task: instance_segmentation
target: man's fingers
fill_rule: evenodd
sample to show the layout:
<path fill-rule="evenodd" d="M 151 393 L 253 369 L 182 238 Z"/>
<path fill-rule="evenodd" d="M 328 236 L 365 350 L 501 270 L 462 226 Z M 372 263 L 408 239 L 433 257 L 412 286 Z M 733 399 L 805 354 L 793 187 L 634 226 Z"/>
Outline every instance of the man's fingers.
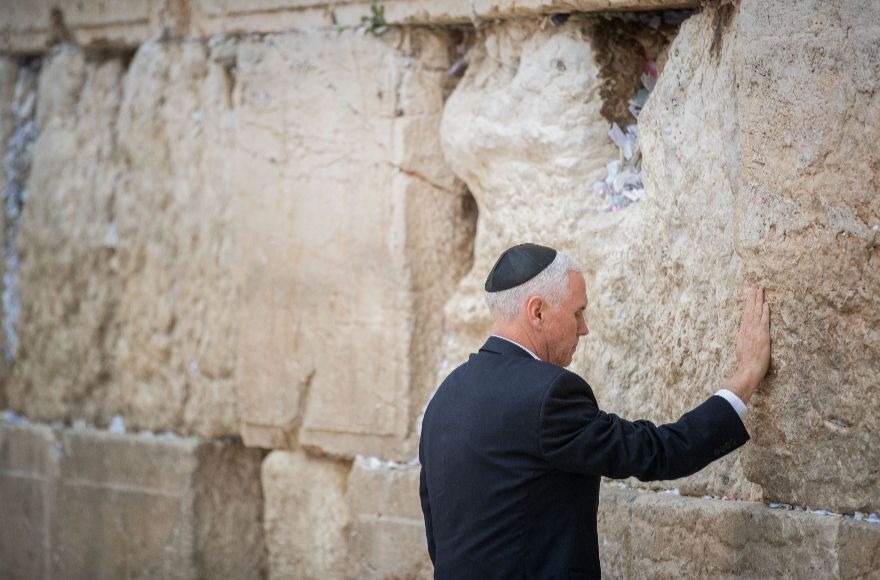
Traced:
<path fill-rule="evenodd" d="M 754 284 L 752 284 L 747 289 L 745 302 L 742 323 L 744 327 L 752 325 L 755 317 L 754 310 L 755 312 L 755 300 L 756 288 Z"/>
<path fill-rule="evenodd" d="M 769 303 L 765 302 L 763 305 L 761 319 L 762 324 L 766 327 L 769 326 L 769 311 L 770 313 Z"/>

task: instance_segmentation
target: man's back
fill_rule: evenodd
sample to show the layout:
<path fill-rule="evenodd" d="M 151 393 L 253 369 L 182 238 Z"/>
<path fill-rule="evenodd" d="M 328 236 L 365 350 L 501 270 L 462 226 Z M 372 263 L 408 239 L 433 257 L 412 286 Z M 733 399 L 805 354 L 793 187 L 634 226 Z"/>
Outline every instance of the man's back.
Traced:
<path fill-rule="evenodd" d="M 423 424 L 422 462 L 430 466 L 426 471 L 436 551 L 436 578 L 548 578 L 557 575 L 568 579 L 571 567 L 598 575 L 598 569 L 590 570 L 590 561 L 598 562 L 598 554 L 588 554 L 595 542 L 595 522 L 599 477 L 563 473 L 551 467 L 543 457 L 538 436 L 541 404 L 547 386 L 566 370 L 536 360 L 515 346 L 494 337 L 486 346 L 504 353 L 482 350 L 449 376 L 430 403 Z"/>
<path fill-rule="evenodd" d="M 741 421 L 726 401 L 715 396 L 673 425 L 657 427 L 647 422 L 631 423 L 599 411 L 589 386 L 580 377 L 562 368 L 535 360 L 527 351 L 495 336 L 444 381 L 426 410 L 419 456 L 422 462 L 421 492 L 429 545 L 437 579 L 516 578 L 598 578 L 600 574 L 596 521 L 600 475 L 637 476 L 647 479 L 678 477 L 695 471 L 748 440 Z"/>

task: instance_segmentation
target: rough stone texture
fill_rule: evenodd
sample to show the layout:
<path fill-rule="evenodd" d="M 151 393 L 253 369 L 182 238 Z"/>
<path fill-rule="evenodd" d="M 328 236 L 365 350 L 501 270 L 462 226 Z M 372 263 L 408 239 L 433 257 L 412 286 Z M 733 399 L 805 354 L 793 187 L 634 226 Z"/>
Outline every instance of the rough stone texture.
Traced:
<path fill-rule="evenodd" d="M 296 440 L 327 453 L 353 457 L 357 452 L 407 460 L 415 455 L 414 423 L 433 385 L 442 325 L 442 305 L 468 264 L 475 217 L 465 192 L 443 163 L 436 134 L 446 88 L 451 36 L 412 30 L 375 39 L 350 33 L 301 32 L 240 44 L 234 97 L 238 115 L 232 190 L 249 193 L 236 196 L 236 237 L 243 267 L 239 322 L 241 331 L 238 377 L 246 443 L 277 448 Z"/>
<path fill-rule="evenodd" d="M 374 459 L 357 458 L 348 479 L 347 498 L 352 520 L 349 538 L 349 561 L 347 577 L 351 578 L 380 580 L 389 578 L 426 579 L 433 578 L 433 567 L 428 556 L 423 516 L 421 511 L 418 491 L 419 485 L 419 467 L 384 463 Z"/>
<path fill-rule="evenodd" d="M 69 42 L 96 47 L 135 47 L 144 42 L 159 37 L 205 37 L 217 34 L 274 33 L 306 28 L 360 25 L 363 17 L 370 15 L 372 2 L 363 0 L 343 3 L 330 2 L 325 0 L 170 0 L 163 2 L 144 0 L 117 0 L 111 3 L 100 0 L 88 0 L 71 4 L 57 0 L 34 0 L 29 2 L 8 1 L 4 7 L 4 18 L 0 25 L 0 50 L 20 52 L 41 52 L 58 42 Z M 466 0 L 390 0 L 381 4 L 386 22 L 393 24 L 461 24 L 505 18 L 531 17 L 556 13 L 666 9 L 699 6 L 697 0 L 481 0 L 473 2 Z"/>
<path fill-rule="evenodd" d="M 58 470 L 55 454 L 55 440 L 51 429 L 44 426 L 12 426 L 0 423 L 0 511 L 3 515 L 3 524 L 0 528 L 0 560 L 3 564 L 3 577 L 9 580 L 29 580 L 35 578 L 48 578 L 51 563 L 48 548 L 52 498 Z"/>
<path fill-rule="evenodd" d="M 346 479 L 349 468 L 348 464 L 309 457 L 301 452 L 273 451 L 264 460 L 261 474 L 265 500 L 265 533 L 268 548 L 270 579 L 294 578 L 305 579 L 344 578 L 347 551 L 346 532 L 350 518 L 345 499 Z"/>
<path fill-rule="evenodd" d="M 672 421 L 718 388 L 720 381 L 734 369 L 733 345 L 740 308 L 741 291 L 745 285 L 740 258 L 733 244 L 734 183 L 738 152 L 734 101 L 726 89 L 735 83 L 735 74 L 728 62 L 715 58 L 708 32 L 712 19 L 709 12 L 687 20 L 669 51 L 669 59 L 639 123 L 643 152 L 643 178 L 648 192 L 646 198 L 626 211 L 630 218 L 614 235 L 619 245 L 596 271 L 591 315 L 592 336 L 587 340 L 584 373 L 604 389 L 600 399 L 609 410 L 630 418 L 645 417 L 657 422 Z M 691 478 L 660 484 L 692 495 L 710 494 L 760 500 L 762 489 L 747 480 L 742 469 L 742 451 L 738 451 Z M 681 100 L 690 98 L 702 112 L 697 118 L 685 113 Z M 688 69 L 693 75 L 683 76 L 680 62 L 698 58 L 699 65 Z M 703 34 L 697 43 L 689 34 L 699 25 Z"/>
<path fill-rule="evenodd" d="M 46 426 L 0 424 L 0 502 L 11 502 L 3 507 L 7 533 L 0 535 L 0 554 L 5 565 L 9 562 L 12 578 L 83 579 L 114 578 L 200 578 L 204 577 L 263 578 L 266 562 L 261 518 L 263 507 L 258 480 L 261 452 L 239 446 L 71 429 L 54 432 Z"/>
<path fill-rule="evenodd" d="M 609 126 L 600 113 L 600 68 L 589 40 L 590 24 L 579 22 L 543 32 L 536 24 L 509 23 L 483 31 L 470 55 L 470 67 L 446 104 L 441 129 L 445 156 L 453 170 L 467 183 L 480 209 L 473 267 L 446 308 L 454 337 L 445 352 L 450 365 L 459 363 L 483 341 L 490 327 L 482 292 L 485 276 L 501 251 L 510 245 L 527 240 L 573 250 L 587 218 L 603 225 L 619 221 L 620 215 L 593 214 L 592 183 L 604 177 L 604 166 L 616 153 L 606 134 Z"/>
<path fill-rule="evenodd" d="M 748 274 L 766 282 L 776 304 L 774 358 L 775 373 L 754 404 L 754 442 L 744 458 L 748 477 L 764 486 L 768 496 L 799 504 L 828 506 L 839 511 L 880 510 L 880 292 L 880 151 L 873 145 L 880 137 L 880 31 L 875 24 L 880 15 L 880 5 L 874 2 L 834 3 L 810 2 L 792 18 L 784 1 L 769 4 L 743 3 L 733 25 L 736 49 L 741 156 L 734 236 Z M 793 95 L 793 86 L 805 88 Z"/>
<path fill-rule="evenodd" d="M 648 296 L 648 303 L 613 304 L 623 321 L 645 338 L 642 349 L 617 350 L 621 359 L 660 367 L 659 385 L 669 385 L 678 374 L 693 385 L 709 381 L 714 369 L 732 368 L 732 357 L 725 345 L 734 332 L 738 287 L 753 279 L 768 287 L 773 310 L 773 373 L 755 397 L 749 417 L 753 440 L 741 455 L 747 478 L 763 487 L 766 498 L 845 511 L 880 507 L 880 442 L 878 438 L 880 355 L 880 303 L 875 289 L 880 285 L 879 253 L 873 228 L 880 227 L 880 198 L 876 195 L 878 155 L 871 143 L 880 133 L 876 115 L 880 102 L 873 89 L 880 78 L 880 54 L 876 51 L 878 32 L 868 14 L 877 14 L 878 7 L 811 3 L 791 12 L 787 3 L 746 3 L 709 10 L 687 21 L 670 51 L 669 62 L 642 118 L 645 155 L 645 178 L 661 215 L 652 218 L 653 232 L 631 250 L 637 256 L 644 249 L 657 267 L 639 271 L 643 285 L 620 285 L 628 297 Z M 666 391 L 669 398 L 682 399 L 678 389 Z"/>
<path fill-rule="evenodd" d="M 800 511 L 772 510 L 761 504 L 740 501 L 728 502 L 622 490 L 605 487 L 602 491 L 599 516 L 600 554 L 605 578 L 762 578 L 785 577 L 808 578 L 875 578 L 880 576 L 880 563 L 876 556 L 876 547 L 880 537 L 880 526 L 835 516 L 826 516 Z"/>
<path fill-rule="evenodd" d="M 603 95 L 610 95 L 603 80 L 609 76 L 639 75 L 644 57 L 657 58 L 663 55 L 664 43 L 647 35 L 632 44 L 609 43 L 593 21 L 573 21 L 548 33 L 534 25 L 508 24 L 488 30 L 472 52 L 470 68 L 447 103 L 441 132 L 448 161 L 474 194 L 480 209 L 474 266 L 446 308 L 454 336 L 445 350 L 450 367 L 461 361 L 484 340 L 489 330 L 488 314 L 483 301 L 482 283 L 498 254 L 509 245 L 528 240 L 560 247 L 579 257 L 585 267 L 591 303 L 587 321 L 592 331 L 573 366 L 591 382 L 603 408 L 632 419 L 673 420 L 715 390 L 731 352 L 735 314 L 724 320 L 687 296 L 679 297 L 687 285 L 669 274 L 670 252 L 688 267 L 688 283 L 714 289 L 710 295 L 735 312 L 737 263 L 730 264 L 732 250 L 721 254 L 710 241 L 725 228 L 725 213 L 703 215 L 708 207 L 695 201 L 698 231 L 670 246 L 668 239 L 683 229 L 681 210 L 691 206 L 676 201 L 675 190 L 653 190 L 654 198 L 617 213 L 598 213 L 591 185 L 605 176 L 605 164 L 618 156 L 607 135 L 609 123 L 602 115 Z M 660 485 L 681 488 L 689 493 L 760 498 L 760 490 L 745 481 L 736 454 L 693 478 Z M 679 299 L 691 306 L 683 312 Z M 721 140 L 710 145 L 721 148 Z M 662 206 L 676 204 L 671 211 Z"/>
<path fill-rule="evenodd" d="M 233 78 L 223 55 L 212 59 L 206 46 L 195 42 L 143 45 L 137 52 L 126 76 L 117 133 L 125 169 L 115 202 L 119 245 L 119 340 L 116 352 L 114 389 L 109 398 L 132 423 L 155 429 L 173 427 L 206 435 L 238 433 L 239 416 L 234 383 L 237 343 L 236 311 L 238 303 L 231 198 L 234 192 L 229 189 L 229 146 L 235 122 L 229 95 Z"/>
<path fill-rule="evenodd" d="M 21 315 L 18 331 L 20 346 L 7 391 L 10 406 L 36 418 L 59 419 L 69 412 L 79 417 L 91 404 L 90 414 L 100 413 L 112 367 L 112 351 L 116 333 L 111 319 L 120 295 L 115 248 L 107 237 L 113 222 L 113 204 L 121 171 L 115 151 L 114 121 L 119 107 L 123 67 L 121 60 L 116 58 L 87 63 L 84 53 L 72 49 L 59 51 L 44 62 L 39 76 L 37 119 L 40 135 L 35 143 L 25 203 L 17 237 L 20 272 Z"/>
<path fill-rule="evenodd" d="M 359 26 L 364 16 L 369 17 L 371 2 L 359 1 L 340 4 L 318 0 L 260 0 L 256 2 L 245 0 L 193 0 L 191 31 L 200 36 L 222 33 L 227 34 L 246 31 L 277 32 L 296 28 L 340 26 Z M 529 17 L 558 13 L 633 10 L 669 9 L 698 6 L 700 2 L 692 0 L 532 0 L 525 1 L 497 0 L 444 0 L 440 1 L 418 0 L 391 0 L 377 4 L 383 8 L 385 21 L 391 24 L 470 24 L 488 20 Z"/>
<path fill-rule="evenodd" d="M 689 479 L 661 484 L 693 494 L 729 495 L 749 499 L 767 498 L 846 511 L 877 509 L 880 476 L 877 440 L 878 312 L 875 225 L 880 224 L 873 167 L 878 165 L 870 139 L 877 131 L 873 86 L 877 81 L 876 29 L 854 22 L 858 10 L 827 5 L 807 7 L 794 19 L 779 5 L 766 11 L 749 2 L 708 9 L 685 23 L 640 121 L 647 199 L 614 216 L 593 212 L 588 188 L 613 154 L 604 135 L 607 125 L 594 110 L 599 56 L 589 48 L 596 35 L 578 21 L 548 33 L 530 25 L 508 24 L 485 31 L 476 47 L 469 70 L 446 106 L 442 131 L 445 153 L 454 171 L 468 184 L 480 208 L 474 267 L 446 308 L 454 337 L 446 351 L 450 367 L 478 345 L 489 329 L 480 287 L 492 261 L 504 246 L 529 239 L 570 250 L 584 261 L 591 298 L 591 335 L 573 367 L 590 379 L 604 408 L 631 418 L 671 421 L 713 392 L 734 366 L 732 348 L 744 285 L 753 280 L 767 286 L 773 306 L 774 373 L 754 401 L 749 420 L 754 439 L 749 447 Z M 840 48 L 803 51 L 801 30 L 816 31 L 822 44 Z M 793 97 L 802 79 L 809 79 L 809 92 Z M 838 38 L 851 22 L 854 35 Z"/>
<path fill-rule="evenodd" d="M 19 331 L 22 348 L 8 389 L 10 405 L 32 417 L 48 420 L 81 417 L 106 425 L 113 414 L 122 414 L 131 425 L 159 430 L 170 428 L 210 435 L 237 433 L 238 413 L 232 380 L 236 349 L 235 311 L 236 289 L 230 260 L 232 247 L 225 158 L 230 82 L 224 65 L 209 59 L 206 48 L 198 43 L 143 45 L 127 69 L 124 57 L 93 58 L 71 49 L 56 52 L 42 68 L 38 112 L 39 130 L 18 241 L 21 269 L 22 318 Z"/>
<path fill-rule="evenodd" d="M 55 0 L 37 0 L 26 2 L 13 1 L 4 2 L 4 17 L 0 29 L 0 50 L 23 52 L 40 52 L 57 43 L 68 42 L 101 46 L 112 45 L 135 46 L 159 32 L 158 24 L 161 8 L 149 0 L 117 0 L 108 3 L 100 0 L 72 3 Z M 170 15 L 162 20 L 172 22 Z M 172 0 L 170 4 L 176 4 L 179 0 Z"/>

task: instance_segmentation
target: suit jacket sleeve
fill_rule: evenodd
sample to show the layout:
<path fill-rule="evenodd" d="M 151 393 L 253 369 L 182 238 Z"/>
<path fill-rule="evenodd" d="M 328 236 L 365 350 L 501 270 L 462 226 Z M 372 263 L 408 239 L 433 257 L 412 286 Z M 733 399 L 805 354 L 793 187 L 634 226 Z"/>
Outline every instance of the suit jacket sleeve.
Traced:
<path fill-rule="evenodd" d="M 428 550 L 432 563 L 435 563 L 436 548 L 433 533 L 431 508 L 428 494 L 426 474 L 424 464 L 421 465 L 420 472 L 420 483 L 419 488 L 421 505 L 424 517 Z"/>
<path fill-rule="evenodd" d="M 679 478 L 693 473 L 744 444 L 750 438 L 741 420 L 729 403 L 720 397 L 713 396 L 675 422 L 659 426 L 644 420 L 631 422 L 600 410 L 588 384 L 576 374 L 565 371 L 554 380 L 545 392 L 540 412 L 539 435 L 541 451 L 549 464 L 560 470 L 616 478 L 636 477 L 643 481 Z"/>

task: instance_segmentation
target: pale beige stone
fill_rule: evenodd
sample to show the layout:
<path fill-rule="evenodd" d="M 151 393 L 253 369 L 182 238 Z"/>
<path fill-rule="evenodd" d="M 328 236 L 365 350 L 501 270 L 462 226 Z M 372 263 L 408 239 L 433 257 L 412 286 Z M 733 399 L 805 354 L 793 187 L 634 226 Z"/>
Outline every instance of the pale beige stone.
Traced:
<path fill-rule="evenodd" d="M 234 34 L 248 31 L 270 33 L 317 27 L 331 27 L 335 26 L 356 27 L 363 25 L 363 19 L 372 17 L 372 2 L 362 0 L 353 2 L 337 3 L 318 0 L 260 0 L 256 2 L 244 0 L 193 0 L 191 31 L 195 35 Z M 659 10 L 698 7 L 700 2 L 692 0 L 536 0 L 521 1 L 501 0 L 444 0 L 440 1 L 418 0 L 391 0 L 375 4 L 382 8 L 385 22 L 392 25 L 441 25 L 480 24 L 486 21 L 520 18 L 533 18 L 555 13 L 598 12 L 633 10 Z"/>
<path fill-rule="evenodd" d="M 115 246 L 107 241 L 113 226 L 113 207 L 121 171 L 113 127 L 119 106 L 123 67 L 119 58 L 88 64 L 84 54 L 72 49 L 59 52 L 42 64 L 39 82 L 37 120 L 40 134 L 34 145 L 25 205 L 21 215 L 16 242 L 20 264 L 21 317 L 18 327 L 20 345 L 7 389 L 9 405 L 35 418 L 54 419 L 100 412 L 112 368 L 111 354 L 116 336 L 113 314 L 119 295 Z"/>
<path fill-rule="evenodd" d="M 0 422 L 0 511 L 3 515 L 3 524 L 0 528 L 0 560 L 3 564 L 3 576 L 12 580 L 28 580 L 34 578 L 48 578 L 51 561 L 49 552 L 50 508 L 58 471 L 55 453 L 55 440 L 51 429 L 45 426 L 15 425 Z"/>
<path fill-rule="evenodd" d="M 371 579 L 398 578 L 425 579 L 433 578 L 433 568 L 428 555 L 424 523 L 419 497 L 419 467 L 382 462 L 376 459 L 359 457 L 355 462 L 348 479 L 347 496 L 352 522 L 348 539 L 350 551 L 347 578 Z"/>
<path fill-rule="evenodd" d="M 242 264 L 238 382 L 247 443 L 279 447 L 296 440 L 327 453 L 351 457 L 360 452 L 403 460 L 415 456 L 415 422 L 433 385 L 437 349 L 442 339 L 442 306 L 469 260 L 474 217 L 461 186 L 443 163 L 436 132 L 442 108 L 449 59 L 446 34 L 412 31 L 376 39 L 351 33 L 301 32 L 239 45 L 234 99 L 238 111 L 232 183 L 236 195 L 236 238 Z"/>
<path fill-rule="evenodd" d="M 591 334 L 586 340 L 584 373 L 598 385 L 600 402 L 610 411 L 632 419 L 645 417 L 655 422 L 672 421 L 715 391 L 734 367 L 733 345 L 745 282 L 733 239 L 736 152 L 737 126 L 734 97 L 735 71 L 726 60 L 716 60 L 710 35 L 690 36 L 696 25 L 708 27 L 706 14 L 687 20 L 673 45 L 661 78 L 639 120 L 646 198 L 624 211 L 630 216 L 626 226 L 613 234 L 620 244 L 597 271 L 592 285 Z M 742 451 L 737 451 L 690 478 L 655 484 L 651 487 L 679 487 L 683 493 L 761 499 L 761 488 L 748 481 L 743 474 Z M 683 100 L 701 108 L 699 118 L 687 115 Z"/>
<path fill-rule="evenodd" d="M 604 487 L 600 504 L 599 531 L 603 578 L 769 578 L 784 577 L 811 578 L 870 578 L 880 574 L 880 564 L 870 551 L 877 543 L 880 531 L 877 525 L 845 519 L 838 515 L 821 515 L 802 511 L 774 510 L 758 503 L 687 498 L 666 494 L 645 493 Z"/>
<path fill-rule="evenodd" d="M 304 579 L 344 578 L 347 552 L 346 533 L 351 518 L 345 500 L 346 479 L 349 469 L 349 464 L 310 457 L 301 452 L 273 451 L 263 461 L 261 477 L 265 502 L 264 522 L 269 562 L 269 577 L 273 579 Z"/>
<path fill-rule="evenodd" d="M 3 559 L 5 577 L 61 579 L 140 578 L 260 578 L 266 573 L 266 551 L 261 520 L 263 509 L 259 480 L 261 453 L 238 445 L 118 434 L 84 429 L 66 429 L 55 432 L 45 426 L 0 423 L 0 499 L 7 533 L 0 533 L 0 555 Z"/>
<path fill-rule="evenodd" d="M 444 352 L 450 364 L 458 364 L 484 340 L 489 329 L 488 313 L 483 302 L 482 285 L 500 251 L 511 245 L 529 240 L 573 251 L 586 222 L 591 228 L 618 221 L 620 216 L 593 213 L 592 183 L 602 178 L 605 165 L 616 153 L 607 135 L 608 124 L 601 115 L 599 68 L 589 37 L 590 24 L 581 23 L 552 30 L 541 30 L 538 25 L 513 23 L 494 27 L 481 34 L 470 56 L 468 71 L 446 103 L 441 130 L 445 157 L 458 176 L 467 183 L 480 209 L 473 267 L 446 308 L 454 337 Z"/>
<path fill-rule="evenodd" d="M 447 103 L 442 130 L 445 152 L 451 166 L 469 186 L 480 208 L 475 265 L 445 309 L 454 334 L 445 354 L 451 366 L 464 360 L 486 337 L 490 328 L 481 285 L 492 264 L 504 248 L 527 240 L 562 248 L 579 257 L 585 267 L 591 303 L 587 321 L 592 331 L 572 367 L 588 378 L 603 408 L 631 419 L 673 420 L 716 390 L 732 351 L 732 338 L 718 339 L 717 314 L 691 299 L 685 312 L 679 302 L 679 282 L 667 275 L 669 231 L 675 231 L 682 210 L 696 213 L 698 230 L 673 248 L 694 283 L 725 291 L 717 299 L 735 308 L 737 262 L 731 263 L 732 248 L 721 254 L 713 242 L 727 220 L 723 205 L 712 206 L 718 215 L 703 215 L 702 200 L 681 196 L 673 214 L 651 199 L 617 213 L 601 213 L 592 194 L 592 183 L 605 177 L 605 165 L 618 155 L 607 134 L 610 124 L 602 114 L 608 91 L 602 81 L 610 75 L 640 74 L 644 58 L 664 51 L 663 38 L 646 37 L 633 47 L 634 55 L 608 52 L 623 47 L 609 44 L 591 20 L 580 20 L 551 31 L 543 31 L 535 24 L 507 24 L 488 30 L 473 51 L 468 72 Z M 692 478 L 659 486 L 678 487 L 689 493 L 760 498 L 760 491 L 744 480 L 737 455 Z M 700 143 L 689 135 L 688 151 L 724 146 L 722 141 Z M 661 190 L 654 194 L 666 203 L 677 203 L 674 190 Z M 617 70 L 621 63 L 632 63 L 634 71 Z M 734 313 L 724 324 L 731 330 L 736 322 Z M 676 356 L 672 366 L 664 352 Z M 681 187 L 696 180 L 692 175 Z M 711 196 L 710 190 L 696 194 Z"/>
<path fill-rule="evenodd" d="M 198 42 L 143 45 L 136 55 L 126 77 L 117 129 L 120 154 L 125 163 L 115 207 L 119 244 L 120 300 L 117 311 L 120 334 L 115 353 L 115 380 L 109 397 L 131 423 L 157 430 L 172 427 L 208 436 L 238 433 L 239 417 L 234 384 L 237 338 L 236 313 L 238 302 L 231 198 L 234 192 L 229 189 L 229 150 L 235 118 L 229 94 L 233 80 L 227 65 L 210 58 L 206 47 Z"/>
<path fill-rule="evenodd" d="M 755 438 L 744 458 L 748 476 L 765 487 L 768 496 L 792 503 L 826 506 L 843 511 L 880 509 L 880 292 L 880 197 L 876 193 L 880 153 L 874 144 L 880 137 L 880 51 L 880 31 L 872 24 L 880 15 L 880 5 L 872 2 L 848 3 L 838 9 L 821 2 L 808 3 L 792 17 L 783 2 L 742 4 L 734 23 L 735 36 L 724 41 L 736 43 L 741 160 L 734 236 L 747 274 L 770 286 L 774 306 L 774 374 L 755 399 L 753 419 Z"/>
<path fill-rule="evenodd" d="M 40 52 L 57 43 L 71 42 L 83 45 L 108 46 L 135 46 L 160 32 L 158 3 L 147 0 L 116 0 L 110 3 L 97 0 L 71 3 L 54 0 L 35 0 L 26 2 L 4 2 L 4 17 L 0 27 L 0 50 L 21 52 Z M 170 4 L 177 4 L 183 0 L 170 0 Z"/>
<path fill-rule="evenodd" d="M 234 391 L 236 282 L 233 274 L 231 220 L 225 165 L 230 105 L 227 72 L 223 65 L 208 59 L 206 47 L 197 43 L 143 45 L 127 71 L 122 58 L 90 59 L 72 48 L 55 54 L 44 66 L 40 82 L 38 119 L 40 126 L 18 240 L 21 263 L 21 354 L 8 389 L 10 404 L 32 417 L 50 420 L 81 417 L 106 425 L 114 414 L 122 414 L 135 428 L 175 429 L 209 435 L 237 433 L 239 421 Z"/>
<path fill-rule="evenodd" d="M 656 365 L 663 386 L 678 377 L 695 388 L 734 368 L 728 344 L 733 339 L 742 285 L 753 280 L 767 286 L 772 307 L 773 367 L 771 376 L 753 400 L 748 423 L 754 438 L 739 458 L 748 479 L 762 486 L 767 498 L 846 511 L 878 507 L 877 392 L 880 344 L 874 331 L 880 311 L 876 296 L 878 252 L 872 241 L 874 225 L 880 229 L 880 207 L 864 168 L 878 164 L 873 141 L 880 131 L 873 88 L 877 81 L 876 30 L 863 25 L 865 13 L 849 8 L 839 11 L 819 2 L 792 12 L 787 4 L 745 4 L 708 10 L 686 22 L 671 51 L 664 73 L 642 117 L 646 181 L 659 212 L 644 243 L 631 248 L 636 261 L 656 266 L 638 269 L 643 286 L 620 284 L 629 304 L 613 304 L 634 340 L 645 337 L 642 349 L 617 352 L 632 365 Z M 664 389 L 669 400 L 682 398 L 679 389 Z M 801 30 L 813 30 L 815 41 L 799 35 Z M 734 473 L 734 489 L 742 488 L 742 476 Z"/>

